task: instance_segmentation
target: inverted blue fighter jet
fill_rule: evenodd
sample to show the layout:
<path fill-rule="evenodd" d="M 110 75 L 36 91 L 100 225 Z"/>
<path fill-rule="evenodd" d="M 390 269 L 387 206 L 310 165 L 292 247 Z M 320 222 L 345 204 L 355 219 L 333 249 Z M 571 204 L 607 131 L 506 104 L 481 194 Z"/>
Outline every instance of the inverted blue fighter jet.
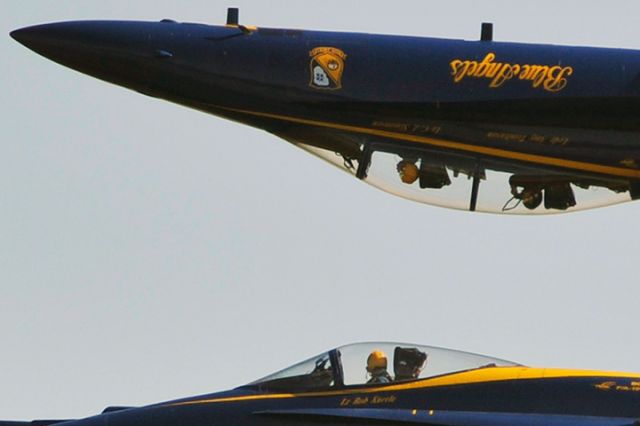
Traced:
<path fill-rule="evenodd" d="M 94 77 L 163 99 L 266 130 L 334 164 L 363 181 L 400 196 L 436 205 L 474 211 L 529 214 L 566 212 L 640 199 L 640 51 L 493 42 L 492 27 L 484 24 L 481 41 L 468 41 L 267 28 L 239 25 L 237 9 L 230 9 L 226 26 L 217 26 L 172 22 L 123 22 L 111 21 L 69 22 L 36 26 L 15 31 L 11 35 L 22 44 L 52 60 Z"/>
<path fill-rule="evenodd" d="M 229 391 L 167 402 L 144 407 L 109 407 L 101 414 L 81 420 L 45 420 L 30 422 L 0 422 L 0 426 L 277 426 L 421 425 L 440 426 L 637 426 L 640 422 L 640 374 L 524 367 L 512 362 L 464 352 L 411 344 L 377 343 L 363 343 L 337 348 L 251 383 Z"/>

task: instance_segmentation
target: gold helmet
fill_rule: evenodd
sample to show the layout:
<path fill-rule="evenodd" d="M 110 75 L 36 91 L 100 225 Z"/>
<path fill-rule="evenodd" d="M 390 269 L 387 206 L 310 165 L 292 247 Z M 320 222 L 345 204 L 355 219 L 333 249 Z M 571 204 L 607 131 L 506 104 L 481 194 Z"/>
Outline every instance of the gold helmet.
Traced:
<path fill-rule="evenodd" d="M 367 371 L 371 372 L 372 371 L 382 368 L 387 369 L 387 356 L 383 351 L 379 350 L 375 350 L 368 355 L 367 364 Z"/>
<path fill-rule="evenodd" d="M 401 160 L 397 166 L 397 170 L 403 183 L 408 184 L 413 184 L 417 180 L 419 176 L 419 172 L 418 168 L 415 163 L 407 160 Z"/>

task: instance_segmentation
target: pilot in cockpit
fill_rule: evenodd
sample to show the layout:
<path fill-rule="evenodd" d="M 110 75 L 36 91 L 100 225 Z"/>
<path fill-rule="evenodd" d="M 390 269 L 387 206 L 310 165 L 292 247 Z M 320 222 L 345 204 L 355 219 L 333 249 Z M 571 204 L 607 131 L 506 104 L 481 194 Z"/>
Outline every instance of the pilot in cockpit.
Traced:
<path fill-rule="evenodd" d="M 387 370 L 387 356 L 382 350 L 375 350 L 367 357 L 367 363 L 366 370 L 370 376 L 369 380 L 366 382 L 369 384 L 382 384 L 391 383 L 392 379 Z"/>
<path fill-rule="evenodd" d="M 404 159 L 397 164 L 397 170 L 399 175 L 402 182 L 409 185 L 413 184 L 419 177 L 419 170 L 415 161 Z"/>
<path fill-rule="evenodd" d="M 419 187 L 422 189 L 441 189 L 448 186 L 452 183 L 444 164 L 439 162 L 435 158 L 428 162 L 424 159 L 413 159 L 404 157 L 397 165 L 397 171 L 400 178 L 403 183 L 409 185 L 413 185 L 419 178 Z M 419 160 L 420 166 L 417 165 Z"/>
<path fill-rule="evenodd" d="M 421 351 L 417 348 L 413 347 L 405 348 L 399 346 L 395 348 L 394 355 L 394 365 L 395 381 L 402 381 L 415 380 L 419 378 L 426 365 L 427 358 L 428 356 L 426 352 Z"/>

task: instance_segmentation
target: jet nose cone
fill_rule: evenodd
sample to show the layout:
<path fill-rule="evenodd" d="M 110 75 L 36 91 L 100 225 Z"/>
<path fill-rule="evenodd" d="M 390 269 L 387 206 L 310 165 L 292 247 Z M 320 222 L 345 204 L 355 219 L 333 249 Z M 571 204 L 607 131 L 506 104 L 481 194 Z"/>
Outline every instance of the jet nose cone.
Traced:
<path fill-rule="evenodd" d="M 11 32 L 10 35 L 13 39 L 26 46 L 29 47 L 30 41 L 33 41 L 35 35 L 36 40 L 38 37 L 37 27 L 28 27 L 26 28 L 19 29 Z"/>
<path fill-rule="evenodd" d="M 25 29 L 17 29 L 19 30 L 12 31 L 10 34 L 11 37 L 15 40 L 22 43 L 21 41 L 24 36 L 25 31 L 26 33 Z"/>
<path fill-rule="evenodd" d="M 86 29 L 87 26 L 72 22 L 66 23 L 57 23 L 40 25 L 28 27 L 16 30 L 10 33 L 11 37 L 28 48 L 40 54 L 53 60 L 57 60 L 58 56 L 61 52 L 68 53 L 69 49 L 74 49 L 77 53 L 77 48 L 82 48 L 86 41 L 88 35 L 92 35 Z"/>
<path fill-rule="evenodd" d="M 21 44 L 41 55 L 60 64 L 98 78 L 126 86 L 135 86 L 146 78 L 146 67 L 151 56 L 149 46 L 154 26 L 150 24 L 109 21 L 71 21 L 33 26 L 13 31 L 10 35 Z"/>
<path fill-rule="evenodd" d="M 28 27 L 16 30 L 10 33 L 10 36 L 17 41 L 27 47 L 35 51 L 42 47 L 47 43 L 53 41 L 54 30 L 55 24 L 50 24 L 46 25 L 41 25 Z"/>
<path fill-rule="evenodd" d="M 61 24 L 48 24 L 28 27 L 16 30 L 10 33 L 11 37 L 26 47 L 41 55 L 53 60 L 58 60 L 60 49 L 64 48 L 69 43 L 65 42 L 71 37 L 65 37 L 63 28 Z"/>

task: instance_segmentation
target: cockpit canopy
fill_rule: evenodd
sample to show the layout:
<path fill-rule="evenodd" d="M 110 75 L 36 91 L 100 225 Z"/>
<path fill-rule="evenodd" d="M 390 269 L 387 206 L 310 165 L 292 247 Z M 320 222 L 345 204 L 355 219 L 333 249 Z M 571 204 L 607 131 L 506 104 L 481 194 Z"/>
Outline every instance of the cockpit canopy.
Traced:
<path fill-rule="evenodd" d="M 338 167 L 361 180 L 390 193 L 419 202 L 456 209 L 494 213 L 523 214 L 550 214 L 588 209 L 640 199 L 640 179 L 601 174 L 593 171 L 504 159 L 498 159 L 488 156 L 480 157 L 451 150 L 420 144 L 401 143 L 391 138 L 374 137 L 370 135 L 358 136 L 344 131 L 321 129 L 301 129 L 294 126 L 285 132 L 277 133 L 283 138 Z M 612 167 L 593 164 L 587 168 L 596 170 L 607 169 Z M 554 161 L 566 165 L 576 163 L 565 159 Z M 626 164 L 635 164 L 632 160 L 622 161 Z"/>
<path fill-rule="evenodd" d="M 508 361 L 465 352 L 421 345 L 396 343 L 372 343 L 346 345 L 321 354 L 251 383 L 247 386 L 255 387 L 261 390 L 296 391 L 323 389 L 348 386 L 379 385 L 420 380 L 426 378 L 482 368 L 495 367 L 517 366 L 518 364 Z"/>
<path fill-rule="evenodd" d="M 509 214 L 550 214 L 582 210 L 622 203 L 640 198 L 640 186 L 634 181 L 575 172 L 559 171 L 532 166 L 486 160 L 482 162 L 462 155 L 437 153 L 422 149 L 386 149 L 379 147 L 372 151 L 357 154 L 361 157 L 366 154 L 367 158 L 364 162 L 357 160 L 358 156 L 350 157 L 308 145 L 298 144 L 304 149 L 322 158 L 378 188 L 395 195 L 418 202 L 454 209 Z"/>

